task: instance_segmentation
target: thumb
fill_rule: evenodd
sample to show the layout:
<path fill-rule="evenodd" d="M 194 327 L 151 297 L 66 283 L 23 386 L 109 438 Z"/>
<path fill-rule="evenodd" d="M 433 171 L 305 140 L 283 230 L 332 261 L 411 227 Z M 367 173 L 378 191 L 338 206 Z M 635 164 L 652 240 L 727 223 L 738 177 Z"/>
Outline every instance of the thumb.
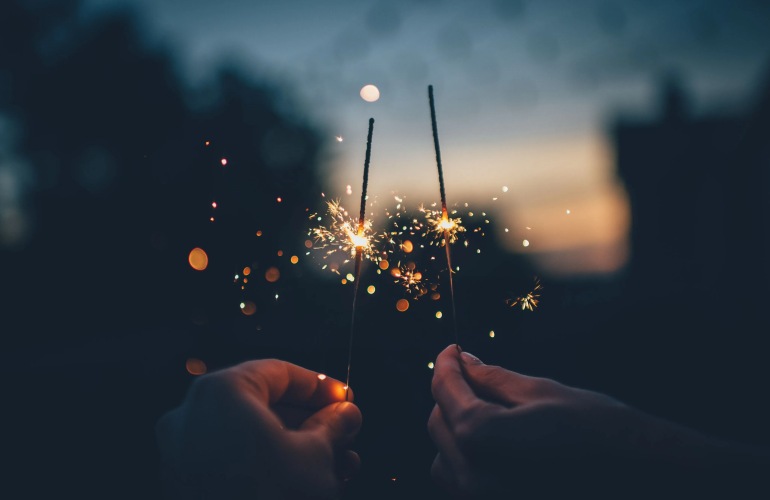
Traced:
<path fill-rule="evenodd" d="M 312 415 L 301 425 L 300 430 L 305 431 L 317 432 L 324 436 L 335 447 L 346 445 L 358 432 L 361 426 L 362 420 L 362 415 L 357 406 L 349 402 L 339 402 L 327 406 Z"/>
<path fill-rule="evenodd" d="M 461 366 L 466 379 L 477 395 L 490 401 L 512 406 L 522 404 L 529 400 L 532 384 L 535 379 L 494 365 L 486 365 L 478 358 L 464 350 L 461 355 L 462 362 Z"/>

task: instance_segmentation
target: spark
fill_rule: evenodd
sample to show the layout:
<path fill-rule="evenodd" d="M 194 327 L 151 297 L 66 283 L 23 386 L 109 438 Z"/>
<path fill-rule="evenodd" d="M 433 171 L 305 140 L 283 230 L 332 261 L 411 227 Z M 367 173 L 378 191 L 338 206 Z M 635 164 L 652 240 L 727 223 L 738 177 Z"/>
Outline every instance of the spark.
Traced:
<path fill-rule="evenodd" d="M 339 142 L 343 142 L 344 139 L 343 136 L 339 135 L 337 136 L 335 136 L 335 137 L 338 143 Z"/>
<path fill-rule="evenodd" d="M 379 263 L 382 259 L 381 253 L 377 251 L 376 246 L 380 239 L 380 235 L 373 233 L 371 219 L 365 219 L 363 226 L 359 228 L 359 221 L 350 216 L 346 209 L 340 204 L 339 200 L 327 201 L 327 225 L 311 228 L 307 235 L 314 237 L 314 249 L 325 250 L 324 260 L 338 252 L 346 255 L 345 264 L 356 256 L 357 251 L 362 253 L 363 258 Z M 309 218 L 314 219 L 318 218 L 318 214 L 312 214 Z M 333 270 L 338 273 L 338 269 Z"/>
<path fill-rule="evenodd" d="M 399 284 L 405 288 L 407 293 L 421 297 L 427 293 L 427 285 L 423 279 L 423 275 L 421 271 L 416 270 L 416 266 L 413 262 L 409 262 L 402 266 L 399 262 L 397 266 L 392 268 L 391 273 L 395 283 Z"/>
<path fill-rule="evenodd" d="M 542 286 L 538 278 L 535 278 L 535 285 L 532 291 L 523 296 L 512 299 L 507 299 L 505 303 L 511 307 L 521 306 L 522 310 L 528 309 L 528 310 L 532 311 L 539 305 L 540 297 L 540 291 L 542 290 Z M 489 336 L 494 336 L 492 331 Z"/>
<path fill-rule="evenodd" d="M 428 209 L 421 205 L 418 210 L 423 213 L 426 219 L 427 223 L 426 227 L 427 231 L 422 235 L 426 237 L 432 235 L 437 245 L 442 246 L 455 243 L 459 238 L 459 233 L 466 232 L 466 228 L 462 225 L 462 220 L 459 218 L 453 218 L 443 211 Z"/>

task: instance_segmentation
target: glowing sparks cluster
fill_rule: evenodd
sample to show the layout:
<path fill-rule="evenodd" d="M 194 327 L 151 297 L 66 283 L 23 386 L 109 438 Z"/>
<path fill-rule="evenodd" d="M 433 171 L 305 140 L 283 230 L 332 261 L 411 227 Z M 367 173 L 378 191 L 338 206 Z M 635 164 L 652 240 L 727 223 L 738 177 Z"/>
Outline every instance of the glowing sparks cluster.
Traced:
<path fill-rule="evenodd" d="M 341 206 L 339 200 L 327 202 L 327 224 L 318 226 L 310 229 L 308 235 L 314 238 L 314 249 L 321 249 L 325 251 L 324 259 L 339 252 L 346 256 L 344 264 L 355 258 L 357 252 L 361 252 L 363 257 L 378 263 L 382 258 L 376 247 L 380 237 L 373 233 L 371 220 L 365 218 L 363 226 L 359 231 L 359 222 L 350 216 L 346 209 Z M 323 217 L 316 213 L 310 216 L 311 220 L 323 221 Z M 333 271 L 338 272 L 335 267 L 329 266 Z"/>
<path fill-rule="evenodd" d="M 535 285 L 532 291 L 523 296 L 506 300 L 506 304 L 512 307 L 521 306 L 521 310 L 529 309 L 527 310 L 533 311 L 538 306 L 540 298 L 540 292 L 542 288 L 540 281 L 536 277 L 535 281 Z"/>
<path fill-rule="evenodd" d="M 427 294 L 428 283 L 423 280 L 423 273 L 417 270 L 416 271 L 416 266 L 413 262 L 409 262 L 404 265 L 399 264 L 391 270 L 391 275 L 394 279 L 394 282 L 404 287 L 407 293 L 414 295 L 417 297 Z"/>
<path fill-rule="evenodd" d="M 433 237 L 434 243 L 443 247 L 446 243 L 453 244 L 458 240 L 459 234 L 465 232 L 466 228 L 462 224 L 461 218 L 453 218 L 439 210 L 427 209 L 423 206 L 419 206 L 419 211 L 423 213 L 427 221 L 425 237 Z M 453 210 L 451 215 L 455 215 L 457 211 Z"/>

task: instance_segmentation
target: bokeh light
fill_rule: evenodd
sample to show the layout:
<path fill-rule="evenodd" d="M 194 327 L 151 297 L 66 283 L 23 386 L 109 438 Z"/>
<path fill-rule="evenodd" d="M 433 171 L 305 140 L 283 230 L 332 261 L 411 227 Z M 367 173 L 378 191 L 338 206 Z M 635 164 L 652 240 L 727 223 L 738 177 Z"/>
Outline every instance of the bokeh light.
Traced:
<path fill-rule="evenodd" d="M 278 268 L 273 266 L 273 267 L 268 268 L 265 273 L 265 278 L 268 282 L 272 283 L 277 282 L 280 278 L 280 272 Z"/>
<path fill-rule="evenodd" d="M 399 299 L 396 304 L 396 309 L 400 312 L 404 312 L 408 310 L 409 308 L 409 301 L 406 299 Z"/>
<path fill-rule="evenodd" d="M 373 102 L 377 101 L 380 97 L 380 91 L 375 85 L 369 84 L 361 88 L 360 93 L 361 98 L 368 102 Z"/>
<path fill-rule="evenodd" d="M 197 358 L 188 358 L 185 364 L 186 370 L 192 375 L 202 375 L 207 373 L 207 367 L 204 361 Z"/>
<path fill-rule="evenodd" d="M 255 314 L 257 308 L 256 307 L 255 303 L 251 301 L 245 301 L 240 304 L 240 307 L 241 311 L 244 315 L 249 316 Z"/>
<path fill-rule="evenodd" d="M 192 268 L 198 271 L 202 271 L 206 269 L 208 265 L 208 257 L 206 253 L 202 248 L 196 247 L 189 252 L 188 259 L 189 264 Z"/>

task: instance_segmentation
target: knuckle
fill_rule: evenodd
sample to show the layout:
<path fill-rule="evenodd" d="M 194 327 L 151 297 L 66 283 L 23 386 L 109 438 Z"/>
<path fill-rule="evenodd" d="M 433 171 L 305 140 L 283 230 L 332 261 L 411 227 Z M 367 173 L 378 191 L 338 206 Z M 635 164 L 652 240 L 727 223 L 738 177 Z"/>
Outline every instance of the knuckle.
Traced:
<path fill-rule="evenodd" d="M 475 443 L 478 438 L 479 430 L 483 428 L 486 420 L 486 416 L 483 407 L 478 404 L 473 404 L 464 409 L 458 416 L 454 431 L 455 437 L 459 447 L 465 448 Z"/>

